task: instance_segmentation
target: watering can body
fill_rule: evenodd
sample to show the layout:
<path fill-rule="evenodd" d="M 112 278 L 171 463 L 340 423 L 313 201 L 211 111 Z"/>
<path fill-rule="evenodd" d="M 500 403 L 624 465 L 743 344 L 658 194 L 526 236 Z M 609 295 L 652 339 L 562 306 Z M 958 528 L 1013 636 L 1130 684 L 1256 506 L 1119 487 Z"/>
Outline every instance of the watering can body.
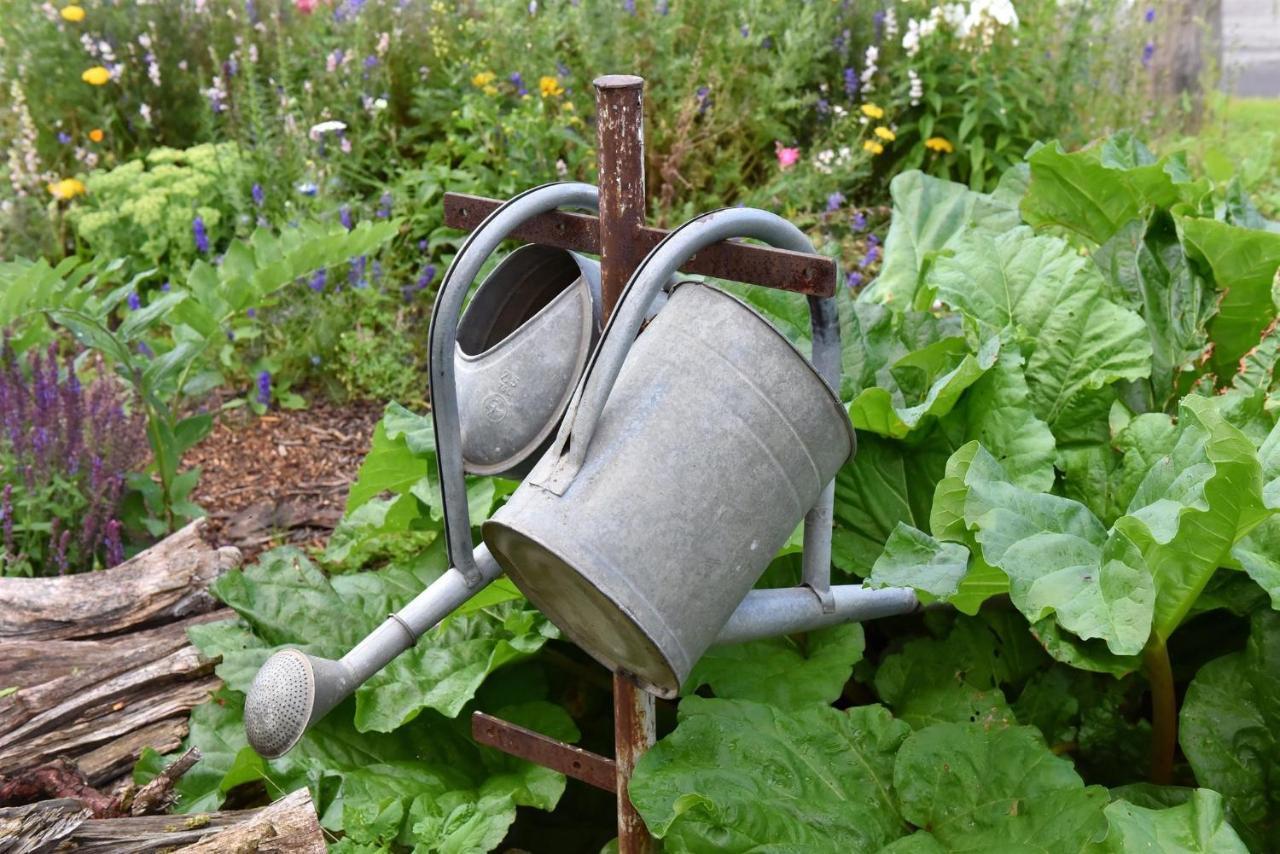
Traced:
<path fill-rule="evenodd" d="M 662 310 L 631 347 L 594 426 L 581 465 L 566 486 L 553 484 L 559 449 L 555 446 L 483 529 L 485 543 L 522 592 L 571 638 L 611 669 L 626 671 L 659 696 L 674 697 L 692 668 L 853 451 L 854 439 L 849 419 L 835 394 L 804 356 L 760 315 L 733 297 L 703 284 L 687 283 L 676 287 Z"/>
<path fill-rule="evenodd" d="M 512 251 L 479 286 L 459 322 L 455 358 L 463 460 L 469 474 L 522 478 L 550 442 L 600 333 L 599 263 L 563 249 L 531 244 Z"/>

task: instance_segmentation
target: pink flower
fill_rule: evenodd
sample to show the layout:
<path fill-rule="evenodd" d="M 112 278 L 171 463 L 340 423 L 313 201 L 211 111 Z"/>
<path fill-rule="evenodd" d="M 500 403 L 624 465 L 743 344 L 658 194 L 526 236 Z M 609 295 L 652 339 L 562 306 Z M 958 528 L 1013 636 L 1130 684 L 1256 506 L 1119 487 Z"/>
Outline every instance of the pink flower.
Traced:
<path fill-rule="evenodd" d="M 319 4 L 319 0 L 294 0 L 294 4 L 297 11 L 303 14 L 311 14 Z"/>
<path fill-rule="evenodd" d="M 780 143 L 775 143 L 776 149 L 776 154 L 780 169 L 785 170 L 796 164 L 800 158 L 800 149 L 797 147 L 785 147 Z"/>

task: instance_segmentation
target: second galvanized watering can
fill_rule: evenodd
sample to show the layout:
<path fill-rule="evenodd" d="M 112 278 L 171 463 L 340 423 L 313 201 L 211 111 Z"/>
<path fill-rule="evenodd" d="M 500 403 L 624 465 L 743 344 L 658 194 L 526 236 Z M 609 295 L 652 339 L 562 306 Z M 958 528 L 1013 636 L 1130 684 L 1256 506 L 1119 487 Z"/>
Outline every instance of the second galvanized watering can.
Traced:
<path fill-rule="evenodd" d="M 697 282 L 678 285 L 657 317 L 637 338 L 645 307 L 668 279 L 696 250 L 729 237 L 754 237 L 791 250 L 812 251 L 808 239 L 785 220 L 762 211 L 736 208 L 702 216 L 670 234 L 636 270 L 568 411 L 556 441 L 505 505 L 483 527 L 484 540 L 495 558 L 530 600 L 573 640 L 611 669 L 626 671 L 660 696 L 671 697 L 803 518 L 816 504 L 856 445 L 850 421 L 832 386 L 838 385 L 838 334 L 831 300 L 811 300 L 817 358 L 827 377 L 757 312 L 727 293 Z M 829 540 L 818 561 L 829 562 Z"/>

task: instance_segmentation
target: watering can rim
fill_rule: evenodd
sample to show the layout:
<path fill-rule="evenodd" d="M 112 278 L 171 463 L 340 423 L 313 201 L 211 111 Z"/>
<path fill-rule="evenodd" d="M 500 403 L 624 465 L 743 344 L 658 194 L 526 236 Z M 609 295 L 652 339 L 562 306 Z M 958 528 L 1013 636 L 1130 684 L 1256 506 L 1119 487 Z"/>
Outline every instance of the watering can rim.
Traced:
<path fill-rule="evenodd" d="M 583 300 L 592 326 L 597 326 L 596 300 L 589 271 L 581 262 L 586 259 L 575 252 L 548 247 L 542 244 L 524 244 L 507 255 L 493 272 L 481 283 L 472 299 L 473 304 L 481 291 L 506 264 L 524 250 L 551 250 L 569 255 L 578 266 L 579 275 L 536 312 L 527 318 L 498 341 L 485 349 L 475 353 L 466 353 L 459 341 L 455 340 L 455 355 L 458 360 L 469 363 L 475 363 L 512 346 L 518 334 L 550 313 L 551 309 L 560 303 L 578 299 Z M 584 366 L 592 348 L 589 344 L 581 348 L 582 354 L 581 362 Z M 459 320 L 459 328 L 466 321 L 466 311 Z M 588 339 L 598 336 L 598 331 L 587 335 Z"/>
<path fill-rule="evenodd" d="M 687 286 L 696 286 L 730 300 L 748 312 L 769 330 L 792 351 L 819 382 L 836 409 L 849 437 L 850 451 L 844 463 L 856 452 L 856 435 L 849 413 L 839 395 L 838 390 L 832 388 L 828 381 L 822 375 L 810 356 L 806 356 L 776 325 L 746 301 L 735 295 L 706 282 L 695 280 L 685 280 L 677 283 L 671 287 L 670 294 L 673 298 L 679 288 Z"/>

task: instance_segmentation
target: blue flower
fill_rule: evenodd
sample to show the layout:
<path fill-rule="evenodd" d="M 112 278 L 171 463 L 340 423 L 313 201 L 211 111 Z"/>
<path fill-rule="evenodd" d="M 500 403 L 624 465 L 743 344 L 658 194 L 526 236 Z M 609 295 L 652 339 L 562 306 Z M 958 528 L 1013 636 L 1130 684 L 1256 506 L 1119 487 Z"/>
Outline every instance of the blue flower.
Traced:
<path fill-rule="evenodd" d="M 364 288 L 368 284 L 365 278 L 365 274 L 367 262 L 367 256 L 361 255 L 353 259 L 350 263 L 348 278 L 350 285 L 354 288 Z"/>
<path fill-rule="evenodd" d="M 259 373 L 257 380 L 257 392 L 256 396 L 257 402 L 265 406 L 270 404 L 272 395 L 271 382 L 271 375 L 269 371 L 264 370 Z"/>
<path fill-rule="evenodd" d="M 635 0 L 623 0 L 623 8 L 628 14 L 634 16 L 636 13 L 636 9 Z"/>
<path fill-rule="evenodd" d="M 207 254 L 210 250 L 210 245 L 204 221 L 202 217 L 197 214 L 194 218 L 192 224 L 193 237 L 196 245 L 197 251 L 203 254 Z"/>
<path fill-rule="evenodd" d="M 569 78 L 571 75 L 571 71 L 567 65 L 560 61 L 556 61 L 557 75 L 562 78 Z"/>
<path fill-rule="evenodd" d="M 748 25 L 744 24 L 740 26 L 740 33 L 743 39 L 750 37 L 749 36 L 750 31 Z"/>
<path fill-rule="evenodd" d="M 1144 68 L 1149 68 L 1155 52 L 1155 46 L 1153 42 L 1148 41 L 1143 48 L 1141 58 L 1141 62 Z"/>
<path fill-rule="evenodd" d="M 60 131 L 57 135 L 58 142 L 64 145 L 71 143 L 72 137 L 68 134 L 66 132 Z"/>
<path fill-rule="evenodd" d="M 428 251 L 429 245 L 429 241 L 425 238 L 419 240 L 418 244 L 417 244 L 419 251 L 424 252 Z"/>
<path fill-rule="evenodd" d="M 309 288 L 318 293 L 324 291 L 327 281 L 327 272 L 324 268 L 315 271 L 308 283 Z"/>
<path fill-rule="evenodd" d="M 1154 7 L 1149 7 L 1146 11 L 1144 15 L 1144 19 L 1146 23 L 1153 23 L 1155 19 L 1156 15 L 1156 11 Z"/>
<path fill-rule="evenodd" d="M 851 98 L 858 94 L 860 86 L 858 77 L 854 68 L 850 67 L 846 67 L 843 72 L 844 86 L 846 94 Z"/>
<path fill-rule="evenodd" d="M 855 211 L 851 220 L 851 227 L 856 231 L 862 231 L 866 229 L 867 225 L 867 219 L 865 213 L 861 211 Z"/>
<path fill-rule="evenodd" d="M 832 212 L 836 211 L 846 202 L 846 198 L 841 192 L 837 191 L 830 194 L 827 198 L 827 211 Z"/>
<path fill-rule="evenodd" d="M 305 182 L 298 185 L 297 188 L 298 192 L 305 196 L 314 197 L 317 195 L 318 189 L 317 185 L 312 182 Z"/>
<path fill-rule="evenodd" d="M 256 318 L 256 309 L 251 307 L 246 310 L 246 316 L 250 318 Z"/>
<path fill-rule="evenodd" d="M 378 58 L 374 55 L 370 55 L 365 58 L 363 65 L 366 70 L 374 68 L 378 65 Z"/>
<path fill-rule="evenodd" d="M 710 108 L 712 101 L 710 95 L 711 89 L 706 86 L 702 86 L 697 89 L 695 93 L 698 104 L 698 110 L 699 114 L 703 114 Z"/>
<path fill-rule="evenodd" d="M 350 209 L 348 205 L 342 205 L 339 209 L 339 218 L 340 222 L 347 231 L 351 231 L 353 227 L 352 219 Z"/>
<path fill-rule="evenodd" d="M 251 192 L 252 198 L 256 206 L 261 207 L 265 201 L 265 194 L 262 186 L 258 183 L 253 183 Z"/>
<path fill-rule="evenodd" d="M 380 199 L 380 204 L 375 216 L 381 218 L 387 218 L 391 215 L 394 198 L 390 192 L 384 192 Z"/>
<path fill-rule="evenodd" d="M 154 351 L 144 342 L 139 341 L 137 345 L 137 351 L 142 355 L 148 358 L 154 358 Z"/>
<path fill-rule="evenodd" d="M 127 299 L 127 303 L 130 309 L 134 311 L 141 309 L 141 300 L 139 294 L 135 291 L 128 293 Z"/>
<path fill-rule="evenodd" d="M 830 106 L 829 101 L 825 98 L 819 98 L 816 103 L 815 106 L 816 111 L 821 115 L 827 115 L 830 111 Z"/>
<path fill-rule="evenodd" d="M 521 73 L 517 71 L 512 73 L 509 77 L 509 80 L 517 89 L 518 94 L 522 96 L 528 94 L 528 90 L 525 86 Z"/>
<path fill-rule="evenodd" d="M 171 283 L 168 281 L 166 281 L 161 284 L 160 289 L 163 292 L 167 293 L 171 291 Z"/>
<path fill-rule="evenodd" d="M 845 283 L 848 288 L 855 289 L 863 284 L 864 278 L 860 272 L 856 271 L 851 271 L 846 275 L 846 279 Z"/>
<path fill-rule="evenodd" d="M 866 254 L 859 263 L 859 267 L 863 269 L 879 260 L 880 256 L 880 247 L 871 243 Z"/>

